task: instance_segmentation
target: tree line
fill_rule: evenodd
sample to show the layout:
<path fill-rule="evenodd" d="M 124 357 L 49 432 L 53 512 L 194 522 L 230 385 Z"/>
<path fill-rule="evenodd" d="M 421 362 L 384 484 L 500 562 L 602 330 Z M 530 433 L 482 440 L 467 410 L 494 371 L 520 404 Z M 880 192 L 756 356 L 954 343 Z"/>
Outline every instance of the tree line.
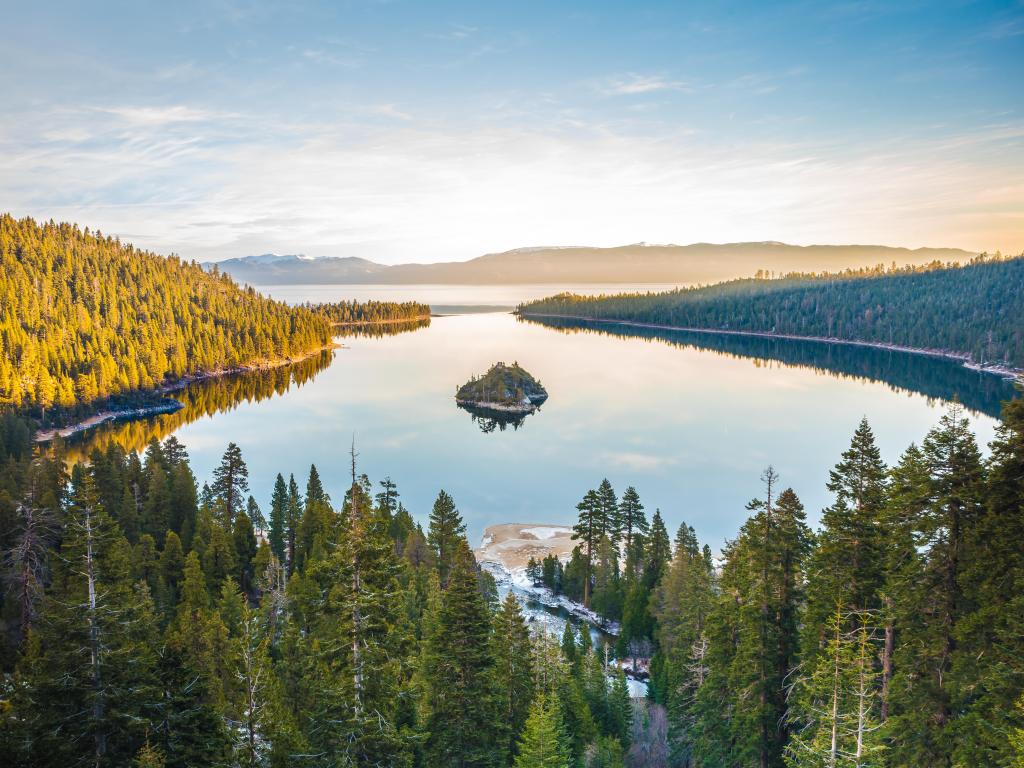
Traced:
<path fill-rule="evenodd" d="M 936 263 L 925 266 L 810 274 L 799 273 L 773 278 L 762 272 L 758 277 L 659 293 L 584 296 L 563 294 L 522 304 L 517 311 L 525 317 L 542 315 L 624 321 L 689 328 L 779 334 L 857 341 L 952 352 L 977 363 L 1024 368 L 1024 256 L 1008 258 L 983 254 L 965 265 Z"/>
<path fill-rule="evenodd" d="M 149 389 L 187 375 L 279 361 L 303 356 L 331 343 L 331 326 L 321 315 L 260 296 L 251 288 L 240 288 L 226 275 L 205 272 L 197 263 L 147 252 L 96 231 L 66 223 L 42 222 L 0 214 L 0 347 L 0 404 L 31 408 L 44 418 L 53 407 L 65 411 L 119 394 Z"/>
<path fill-rule="evenodd" d="M 431 312 L 431 306 L 413 301 L 400 302 L 369 300 L 364 302 L 343 300 L 338 302 L 320 303 L 305 302 L 301 306 L 313 313 L 325 316 L 333 323 L 342 324 L 369 324 L 387 322 L 414 321 L 429 319 Z"/>
<path fill-rule="evenodd" d="M 304 483 L 279 474 L 266 508 L 249 493 L 248 470 L 239 447 L 231 443 L 209 482 L 198 487 L 184 447 L 173 437 L 151 442 L 141 455 L 110 445 L 68 471 L 59 447 L 48 453 L 32 452 L 27 423 L 8 413 L 0 420 L 2 545 L 8 587 L 3 596 L 3 684 L 0 690 L 0 753 L 8 763 L 27 766 L 343 766 L 620 766 L 632 743 L 634 707 L 622 672 L 613 673 L 585 630 L 560 644 L 544 633 L 532 636 L 514 595 L 499 603 L 493 578 L 478 567 L 465 536 L 465 526 L 451 496 L 440 491 L 425 530 L 415 522 L 387 477 L 374 489 L 352 462 L 350 485 L 340 502 L 330 500 L 314 465 Z"/>

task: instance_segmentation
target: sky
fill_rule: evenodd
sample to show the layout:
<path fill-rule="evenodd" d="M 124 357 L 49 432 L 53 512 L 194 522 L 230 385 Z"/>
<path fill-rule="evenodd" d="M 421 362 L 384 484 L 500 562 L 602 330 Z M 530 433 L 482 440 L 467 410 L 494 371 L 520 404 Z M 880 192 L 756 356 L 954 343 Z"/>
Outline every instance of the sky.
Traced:
<path fill-rule="evenodd" d="M 860 243 L 1024 252 L 1024 0 L 1005 2 L 599 2 L 241 2 L 0 2 L 5 31 L 0 57 L 0 211 L 76 222 L 160 252 L 206 261 L 268 252 L 363 257 L 386 263 L 460 260 L 517 247 L 780 240 L 797 244 Z"/>

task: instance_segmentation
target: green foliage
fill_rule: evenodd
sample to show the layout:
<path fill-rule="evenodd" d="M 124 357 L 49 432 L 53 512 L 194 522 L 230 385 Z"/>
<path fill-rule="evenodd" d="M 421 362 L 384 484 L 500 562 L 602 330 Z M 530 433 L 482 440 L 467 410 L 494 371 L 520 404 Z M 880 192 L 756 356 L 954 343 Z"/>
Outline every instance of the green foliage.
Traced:
<path fill-rule="evenodd" d="M 324 316 L 331 322 L 336 324 L 351 325 L 415 321 L 429 319 L 431 312 L 431 306 L 412 301 L 397 302 L 369 300 L 365 302 L 343 301 L 328 303 L 304 303 L 303 307 L 313 313 Z"/>
<path fill-rule="evenodd" d="M 442 489 L 434 503 L 430 516 L 427 539 L 434 553 L 436 564 L 442 585 L 446 585 L 457 553 L 465 533 L 465 526 L 451 496 Z"/>
<path fill-rule="evenodd" d="M 456 399 L 460 404 L 520 407 L 531 407 L 544 401 L 547 397 L 547 393 L 538 381 L 516 363 L 510 365 L 500 362 L 495 364 L 481 377 L 474 377 L 457 390 Z"/>
<path fill-rule="evenodd" d="M 426 713 L 424 725 L 428 735 L 424 750 L 429 765 L 488 766 L 498 759 L 498 748 L 491 734 L 495 717 L 494 661 L 489 640 L 491 628 L 489 612 L 477 586 L 476 565 L 465 539 L 457 539 L 446 586 L 425 621 L 428 627 L 423 648 L 422 668 L 426 681 L 423 704 Z"/>
<path fill-rule="evenodd" d="M 175 439 L 147 443 L 143 457 L 110 444 L 67 474 L 61 449 L 34 458 L 20 421 L 0 417 L 0 512 L 8 589 L 3 596 L 4 639 L 0 747 L 18 766 L 115 765 L 363 766 L 662 765 L 699 766 L 1020 766 L 1024 735 L 1024 601 L 1024 400 L 1008 404 L 989 459 L 983 459 L 958 405 L 888 471 L 864 421 L 827 480 L 833 499 L 812 537 L 799 498 L 767 470 L 765 494 L 748 505 L 750 516 L 717 563 L 691 527 L 681 524 L 672 547 L 659 511 L 646 531 L 636 523 L 640 496 L 627 489 L 619 501 L 607 481 L 584 497 L 578 531 L 591 536 L 590 558 L 583 540 L 564 567 L 552 554 L 532 566 L 536 579 L 577 601 L 587 590 L 603 621 L 621 616 L 618 662 L 606 664 L 611 648 L 567 626 L 562 643 L 542 632 L 531 638 L 514 594 L 497 607 L 495 583 L 473 560 L 454 501 L 442 491 L 425 535 L 387 480 L 375 498 L 368 478 L 355 476 L 341 508 L 333 508 L 314 467 L 304 489 L 278 475 L 270 510 L 270 542 L 259 542 L 239 484 L 224 471 L 199 493 L 184 449 Z M 649 704 L 631 701 L 623 670 L 634 664 L 650 659 Z"/>
<path fill-rule="evenodd" d="M 113 238 L 69 224 L 41 223 L 0 213 L 0 295 L 5 299 L 5 312 L 0 318 L 0 402 L 46 410 L 55 406 L 65 410 L 123 393 L 150 389 L 187 375 L 264 364 L 302 356 L 331 343 L 330 325 L 321 315 L 262 297 L 250 288 L 240 288 L 225 275 L 206 272 L 197 264 L 138 250 Z"/>
<path fill-rule="evenodd" d="M 785 763 L 792 768 L 879 768 L 884 765 L 884 745 L 881 738 L 880 703 L 880 675 L 876 663 L 878 630 L 869 623 L 874 615 L 866 611 L 847 612 L 839 603 L 823 627 L 824 645 L 808 665 L 812 667 L 799 678 L 792 697 L 792 705 L 803 725 L 792 737 L 786 748 Z"/>
<path fill-rule="evenodd" d="M 241 450 L 235 443 L 230 442 L 222 457 L 220 464 L 214 471 L 211 489 L 218 501 L 228 525 L 232 523 L 236 515 L 243 511 L 248 490 L 248 469 L 241 454 Z"/>
<path fill-rule="evenodd" d="M 1000 259 L 981 255 L 965 266 L 939 264 L 888 270 L 880 268 L 819 275 L 794 274 L 775 279 L 746 279 L 658 294 L 627 294 L 593 297 L 564 294 L 523 304 L 517 311 L 524 316 L 554 316 L 635 322 L 693 329 L 706 329 L 842 339 L 964 353 L 978 363 L 1002 362 L 1022 369 L 1024 362 L 1024 257 Z"/>
<path fill-rule="evenodd" d="M 531 706 L 514 763 L 515 768 L 569 768 L 569 754 L 566 747 L 561 714 L 557 699 L 548 700 L 546 696 L 541 695 L 536 698 Z"/>
<path fill-rule="evenodd" d="M 510 590 L 493 622 L 492 643 L 496 690 L 496 726 L 499 730 L 500 763 L 507 766 L 516 754 L 515 743 L 526 722 L 534 692 L 532 651 L 529 632 L 516 598 Z"/>

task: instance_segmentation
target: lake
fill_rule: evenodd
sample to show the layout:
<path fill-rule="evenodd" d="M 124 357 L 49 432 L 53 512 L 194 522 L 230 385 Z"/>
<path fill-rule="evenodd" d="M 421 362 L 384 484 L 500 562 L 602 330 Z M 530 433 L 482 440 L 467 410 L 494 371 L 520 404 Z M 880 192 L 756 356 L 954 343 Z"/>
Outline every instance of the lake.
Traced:
<path fill-rule="evenodd" d="M 388 475 L 396 482 L 404 504 L 425 524 L 433 498 L 442 487 L 454 496 L 475 544 L 485 526 L 502 522 L 573 522 L 580 497 L 607 476 L 618 492 L 634 484 L 649 514 L 659 507 L 671 532 L 684 520 L 717 550 L 747 516 L 745 504 L 762 491 L 758 476 L 769 463 L 804 501 L 812 524 L 830 501 L 824 482 L 863 415 L 871 422 L 885 459 L 892 463 L 912 441 L 920 442 L 952 397 L 960 397 L 982 445 L 993 437 L 1000 401 L 1013 395 L 1012 384 L 944 360 L 838 345 L 520 320 L 505 311 L 481 311 L 557 291 L 557 286 L 504 286 L 480 290 L 465 286 L 286 286 L 268 292 L 287 301 L 381 298 L 428 300 L 436 308 L 460 308 L 465 313 L 433 318 L 428 326 L 390 335 L 339 338 L 344 347 L 292 367 L 194 384 L 177 395 L 187 406 L 177 413 L 139 421 L 104 425 L 79 439 L 76 452 L 110 439 L 138 449 L 150 438 L 174 433 L 187 447 L 200 484 L 207 479 L 229 440 L 239 443 L 249 467 L 252 492 L 266 510 L 276 473 L 294 473 L 302 486 L 311 463 L 316 464 L 332 497 L 340 501 L 346 488 L 350 446 L 354 438 L 360 470 L 376 482 Z M 540 410 L 516 424 L 501 425 L 477 419 L 454 404 L 455 388 L 497 361 L 518 362 L 541 381 L 551 396 Z"/>

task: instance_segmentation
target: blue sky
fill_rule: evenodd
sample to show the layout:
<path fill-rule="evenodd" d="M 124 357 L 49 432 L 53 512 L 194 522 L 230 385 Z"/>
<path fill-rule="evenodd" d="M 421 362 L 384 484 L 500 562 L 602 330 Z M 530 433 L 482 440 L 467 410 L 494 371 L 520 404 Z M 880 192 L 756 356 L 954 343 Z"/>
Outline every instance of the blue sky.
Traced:
<path fill-rule="evenodd" d="M 332 2 L 4 3 L 5 39 L 0 49 L 0 208 L 21 215 L 77 221 L 163 252 L 206 260 L 273 251 L 314 255 L 356 255 L 387 262 L 457 259 L 527 245 L 767 240 L 957 246 L 973 250 L 1024 251 L 1024 2 L 874 2 L 480 3 Z"/>

